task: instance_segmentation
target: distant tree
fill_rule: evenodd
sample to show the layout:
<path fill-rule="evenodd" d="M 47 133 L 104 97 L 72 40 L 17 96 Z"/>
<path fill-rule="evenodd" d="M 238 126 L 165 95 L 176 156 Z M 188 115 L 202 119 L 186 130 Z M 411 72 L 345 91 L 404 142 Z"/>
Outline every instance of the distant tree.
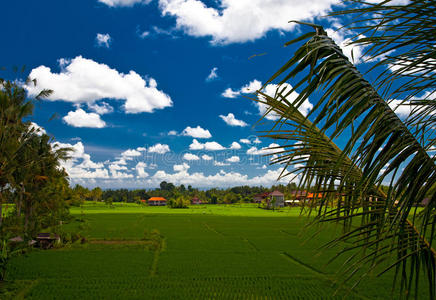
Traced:
<path fill-rule="evenodd" d="M 111 206 L 113 203 L 113 198 L 111 197 L 109 197 L 105 199 L 105 204 L 109 206 Z"/>
<path fill-rule="evenodd" d="M 92 189 L 90 193 L 90 194 L 92 201 L 96 201 L 96 202 L 101 200 L 102 196 L 103 193 L 101 188 L 99 187 L 95 187 L 97 188 Z"/>
<path fill-rule="evenodd" d="M 167 205 L 172 208 L 188 208 L 190 202 L 186 197 L 182 196 L 178 196 L 177 198 L 173 198 L 168 201 Z"/>

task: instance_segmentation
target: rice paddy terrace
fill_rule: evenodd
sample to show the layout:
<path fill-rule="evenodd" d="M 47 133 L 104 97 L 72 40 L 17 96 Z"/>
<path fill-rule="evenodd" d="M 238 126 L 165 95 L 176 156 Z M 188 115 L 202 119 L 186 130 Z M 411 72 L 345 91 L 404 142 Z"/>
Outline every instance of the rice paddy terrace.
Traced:
<path fill-rule="evenodd" d="M 327 260 L 336 253 L 337 249 L 325 250 L 319 255 L 317 248 L 331 239 L 335 233 L 335 227 L 328 228 L 312 239 L 315 229 L 302 230 L 308 217 L 299 217 L 299 208 L 286 208 L 279 211 L 266 211 L 250 205 L 237 206 L 205 205 L 192 207 L 188 209 L 170 209 L 166 207 L 149 207 L 133 204 L 116 205 L 112 208 L 99 204 L 88 203 L 81 208 L 75 208 L 71 211 L 78 220 L 63 226 L 65 231 L 81 230 L 88 239 L 88 243 L 44 251 L 35 250 L 27 255 L 14 258 L 10 264 L 8 278 L 11 298 L 42 299 L 344 299 L 385 299 L 391 297 L 391 272 L 379 277 L 371 276 L 354 290 L 350 291 L 350 286 L 337 286 L 334 274 L 343 263 L 340 259 L 326 265 Z"/>

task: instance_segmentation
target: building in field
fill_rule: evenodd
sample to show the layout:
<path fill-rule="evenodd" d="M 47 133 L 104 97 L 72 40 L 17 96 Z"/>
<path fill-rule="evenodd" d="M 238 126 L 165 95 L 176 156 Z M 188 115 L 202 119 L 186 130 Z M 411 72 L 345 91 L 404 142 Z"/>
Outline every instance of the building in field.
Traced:
<path fill-rule="evenodd" d="M 191 199 L 191 203 L 194 205 L 198 205 L 202 204 L 202 201 L 197 197 L 195 197 Z"/>
<path fill-rule="evenodd" d="M 152 197 L 148 199 L 148 205 L 151 206 L 166 206 L 167 202 L 167 200 L 165 198 L 161 197 Z"/>
<path fill-rule="evenodd" d="M 285 204 L 284 199 L 284 194 L 277 190 L 273 191 L 274 192 L 269 193 L 267 199 L 268 207 L 284 207 Z"/>
<path fill-rule="evenodd" d="M 258 203 L 258 204 L 260 203 L 268 197 L 269 193 L 260 193 L 262 194 L 258 194 L 254 195 L 253 199 L 253 203 Z"/>

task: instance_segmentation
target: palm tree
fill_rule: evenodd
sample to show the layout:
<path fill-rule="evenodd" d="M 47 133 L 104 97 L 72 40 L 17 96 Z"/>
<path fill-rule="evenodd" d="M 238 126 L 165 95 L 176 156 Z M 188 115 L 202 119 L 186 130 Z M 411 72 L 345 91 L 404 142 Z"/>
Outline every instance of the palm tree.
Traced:
<path fill-rule="evenodd" d="M 0 228 L 2 224 L 2 205 L 4 201 L 3 196 L 5 189 L 13 187 L 15 183 L 12 175 L 15 170 L 20 167 L 16 159 L 17 153 L 27 145 L 29 135 L 35 134 L 34 131 L 28 129 L 28 125 L 22 119 L 32 114 L 33 110 L 33 102 L 27 98 L 27 94 L 24 88 L 17 83 L 0 79 Z M 47 96 L 53 91 L 49 90 L 43 90 L 36 96 L 36 100 Z M 32 82 L 36 85 L 36 80 Z M 27 83 L 31 83 L 28 79 Z"/>
<path fill-rule="evenodd" d="M 68 152 L 72 149 L 66 148 L 53 148 L 51 144 L 51 138 L 45 134 L 39 135 L 35 134 L 31 134 L 26 142 L 26 147 L 21 148 L 17 155 L 17 161 L 20 166 L 13 174 L 17 185 L 17 189 L 19 196 L 17 199 L 24 210 L 24 215 L 25 219 L 24 226 L 24 232 L 27 234 L 37 229 L 38 217 L 36 213 L 39 206 L 44 205 L 50 206 L 53 199 L 46 199 L 47 195 L 46 187 L 54 183 L 58 180 L 64 179 L 67 175 L 63 170 L 60 170 L 60 162 L 68 158 Z"/>
<path fill-rule="evenodd" d="M 284 145 L 275 148 L 277 156 L 272 162 L 284 165 L 281 177 L 297 174 L 300 178 L 300 188 L 310 188 L 324 196 L 308 207 L 316 222 L 334 221 L 343 223 L 343 234 L 327 246 L 350 241 L 338 255 L 350 254 L 344 268 L 344 282 L 356 275 L 379 269 L 386 261 L 381 273 L 393 268 L 401 290 L 408 296 L 413 289 L 417 290 L 423 270 L 429 284 L 429 296 L 434 299 L 436 287 L 436 253 L 432 248 L 436 219 L 436 195 L 428 192 L 436 185 L 435 155 L 431 155 L 436 143 L 435 135 L 436 121 L 434 114 L 436 103 L 434 97 L 436 82 L 436 20 L 434 16 L 436 5 L 435 1 L 415 0 L 404 6 L 391 4 L 389 0 L 376 4 L 356 0 L 351 2 L 358 8 L 339 12 L 334 14 L 352 14 L 353 22 L 346 27 L 353 32 L 358 31 L 351 44 L 366 47 L 366 60 L 372 64 L 371 72 L 378 72 L 377 78 L 372 85 L 349 60 L 321 26 L 304 23 L 314 29 L 285 45 L 302 43 L 291 59 L 274 74 L 265 84 L 278 80 L 277 93 L 272 97 L 259 90 L 256 100 L 270 107 L 264 115 L 274 113 L 280 117 L 269 130 L 263 132 L 262 136 L 284 141 Z M 411 115 L 403 121 L 391 107 L 390 99 L 403 99 L 395 102 L 411 108 Z M 319 96 L 319 100 L 305 117 L 298 109 L 307 99 Z M 421 210 L 417 208 L 427 196 L 430 202 Z M 288 99 L 295 90 L 301 91 L 296 99 Z M 347 141 L 339 148 L 333 141 Z M 294 79 L 293 88 L 285 84 Z M 387 193 L 380 186 L 387 183 Z"/>

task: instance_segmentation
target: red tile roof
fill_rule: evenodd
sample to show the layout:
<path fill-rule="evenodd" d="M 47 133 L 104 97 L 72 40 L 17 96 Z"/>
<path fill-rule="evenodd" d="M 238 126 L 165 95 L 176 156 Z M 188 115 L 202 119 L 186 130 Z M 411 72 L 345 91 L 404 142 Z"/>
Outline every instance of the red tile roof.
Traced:
<path fill-rule="evenodd" d="M 162 197 L 152 197 L 147 200 L 149 201 L 166 201 L 166 199 Z"/>

